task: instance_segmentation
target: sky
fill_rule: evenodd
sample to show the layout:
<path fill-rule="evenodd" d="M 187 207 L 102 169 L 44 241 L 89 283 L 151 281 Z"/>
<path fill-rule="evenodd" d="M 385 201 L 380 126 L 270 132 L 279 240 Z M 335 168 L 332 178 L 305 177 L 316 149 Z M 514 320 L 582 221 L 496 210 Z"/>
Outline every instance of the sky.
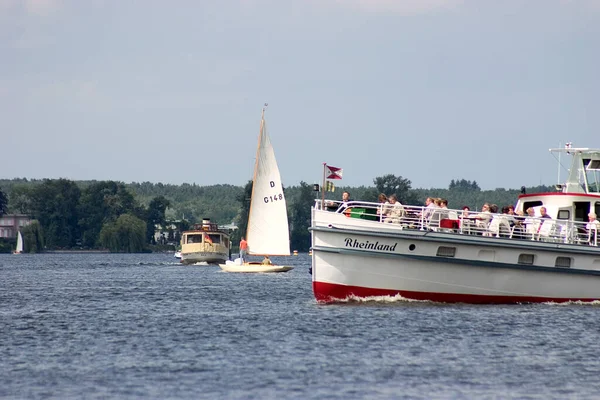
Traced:
<path fill-rule="evenodd" d="M 338 186 L 372 186 L 375 177 L 391 174 L 409 179 L 413 188 L 446 188 L 452 179 L 475 180 L 483 190 L 552 184 L 567 176 L 548 149 L 572 142 L 574 147 L 600 147 L 600 0 L 172 0 L 0 0 L 0 178 L 56 178 L 207 185 L 220 184 L 244 185 L 252 176 L 262 105 L 267 102 L 266 121 L 285 186 L 320 182 L 325 163 L 345 170 Z"/>

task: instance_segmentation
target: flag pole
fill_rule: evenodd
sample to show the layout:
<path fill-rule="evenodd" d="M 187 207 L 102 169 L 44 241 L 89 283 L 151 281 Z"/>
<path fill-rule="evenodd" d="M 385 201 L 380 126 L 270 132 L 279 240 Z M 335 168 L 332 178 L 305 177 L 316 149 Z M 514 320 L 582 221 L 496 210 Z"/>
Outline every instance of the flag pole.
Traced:
<path fill-rule="evenodd" d="M 321 188 L 322 196 L 321 201 L 322 199 L 321 206 L 321 210 L 324 210 L 324 201 L 325 193 L 326 175 L 326 163 L 323 163 L 323 180 Z"/>

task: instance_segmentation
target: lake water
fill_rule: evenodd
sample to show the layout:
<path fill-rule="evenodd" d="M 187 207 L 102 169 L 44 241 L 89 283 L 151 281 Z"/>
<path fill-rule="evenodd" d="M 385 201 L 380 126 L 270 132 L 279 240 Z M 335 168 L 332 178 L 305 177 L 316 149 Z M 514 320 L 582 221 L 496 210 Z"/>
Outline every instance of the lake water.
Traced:
<path fill-rule="evenodd" d="M 217 266 L 180 266 L 171 254 L 25 254 L 0 256 L 0 397 L 4 399 L 71 398 L 100 399 L 334 399 L 557 398 L 600 398 L 600 305 L 550 304 L 497 306 L 453 305 L 396 300 L 328 305 L 317 304 L 312 294 L 308 255 L 286 258 L 296 269 L 283 274 L 234 274 L 222 272 Z"/>

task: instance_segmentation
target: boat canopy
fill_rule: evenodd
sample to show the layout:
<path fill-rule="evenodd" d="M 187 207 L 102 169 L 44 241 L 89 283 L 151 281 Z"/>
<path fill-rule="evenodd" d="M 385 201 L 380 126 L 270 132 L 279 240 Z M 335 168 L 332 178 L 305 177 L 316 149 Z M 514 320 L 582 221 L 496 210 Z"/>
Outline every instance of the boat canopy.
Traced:
<path fill-rule="evenodd" d="M 572 156 L 572 160 L 567 179 L 565 183 L 557 185 L 557 189 L 565 193 L 572 193 L 595 194 L 600 193 L 600 149 L 580 148 L 573 148 L 569 142 L 564 148 L 552 148 L 548 151 L 555 153 L 565 153 Z"/>

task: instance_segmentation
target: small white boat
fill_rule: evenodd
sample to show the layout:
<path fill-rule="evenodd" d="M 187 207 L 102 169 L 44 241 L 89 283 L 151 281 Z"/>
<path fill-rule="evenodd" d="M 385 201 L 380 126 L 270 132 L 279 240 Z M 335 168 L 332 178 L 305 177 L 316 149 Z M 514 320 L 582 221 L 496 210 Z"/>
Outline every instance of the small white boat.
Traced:
<path fill-rule="evenodd" d="M 21 232 L 22 231 L 18 231 L 16 248 L 15 249 L 13 252 L 13 254 L 19 254 L 23 253 L 23 238 Z"/>
<path fill-rule="evenodd" d="M 252 190 L 246 235 L 249 255 L 290 256 L 289 229 L 287 215 L 287 207 L 279 170 L 270 138 L 267 132 L 264 115 L 266 104 L 262 112 L 254 172 Z M 231 261 L 218 265 L 226 272 L 285 272 L 294 268 L 290 266 L 281 266 L 250 262 L 241 265 Z"/>
<path fill-rule="evenodd" d="M 181 259 L 181 251 L 177 251 L 174 253 L 174 257 L 178 259 Z"/>
<path fill-rule="evenodd" d="M 520 195 L 515 207 L 516 214 L 464 214 L 461 210 L 404 206 L 404 215 L 392 223 L 380 222 L 376 215 L 378 203 L 354 202 L 341 206 L 335 211 L 328 211 L 318 199 L 312 211 L 312 275 L 314 296 L 318 302 L 334 302 L 357 298 L 376 298 L 380 296 L 399 296 L 410 299 L 445 302 L 484 303 L 515 303 L 580 301 L 589 302 L 600 300 L 600 251 L 598 232 L 600 228 L 594 215 L 600 214 L 600 149 L 574 148 L 549 149 L 572 156 L 572 163 L 567 182 L 556 185 L 556 192 Z M 532 216 L 521 215 L 530 208 Z M 546 208 L 546 215 L 541 215 L 541 208 Z"/>

